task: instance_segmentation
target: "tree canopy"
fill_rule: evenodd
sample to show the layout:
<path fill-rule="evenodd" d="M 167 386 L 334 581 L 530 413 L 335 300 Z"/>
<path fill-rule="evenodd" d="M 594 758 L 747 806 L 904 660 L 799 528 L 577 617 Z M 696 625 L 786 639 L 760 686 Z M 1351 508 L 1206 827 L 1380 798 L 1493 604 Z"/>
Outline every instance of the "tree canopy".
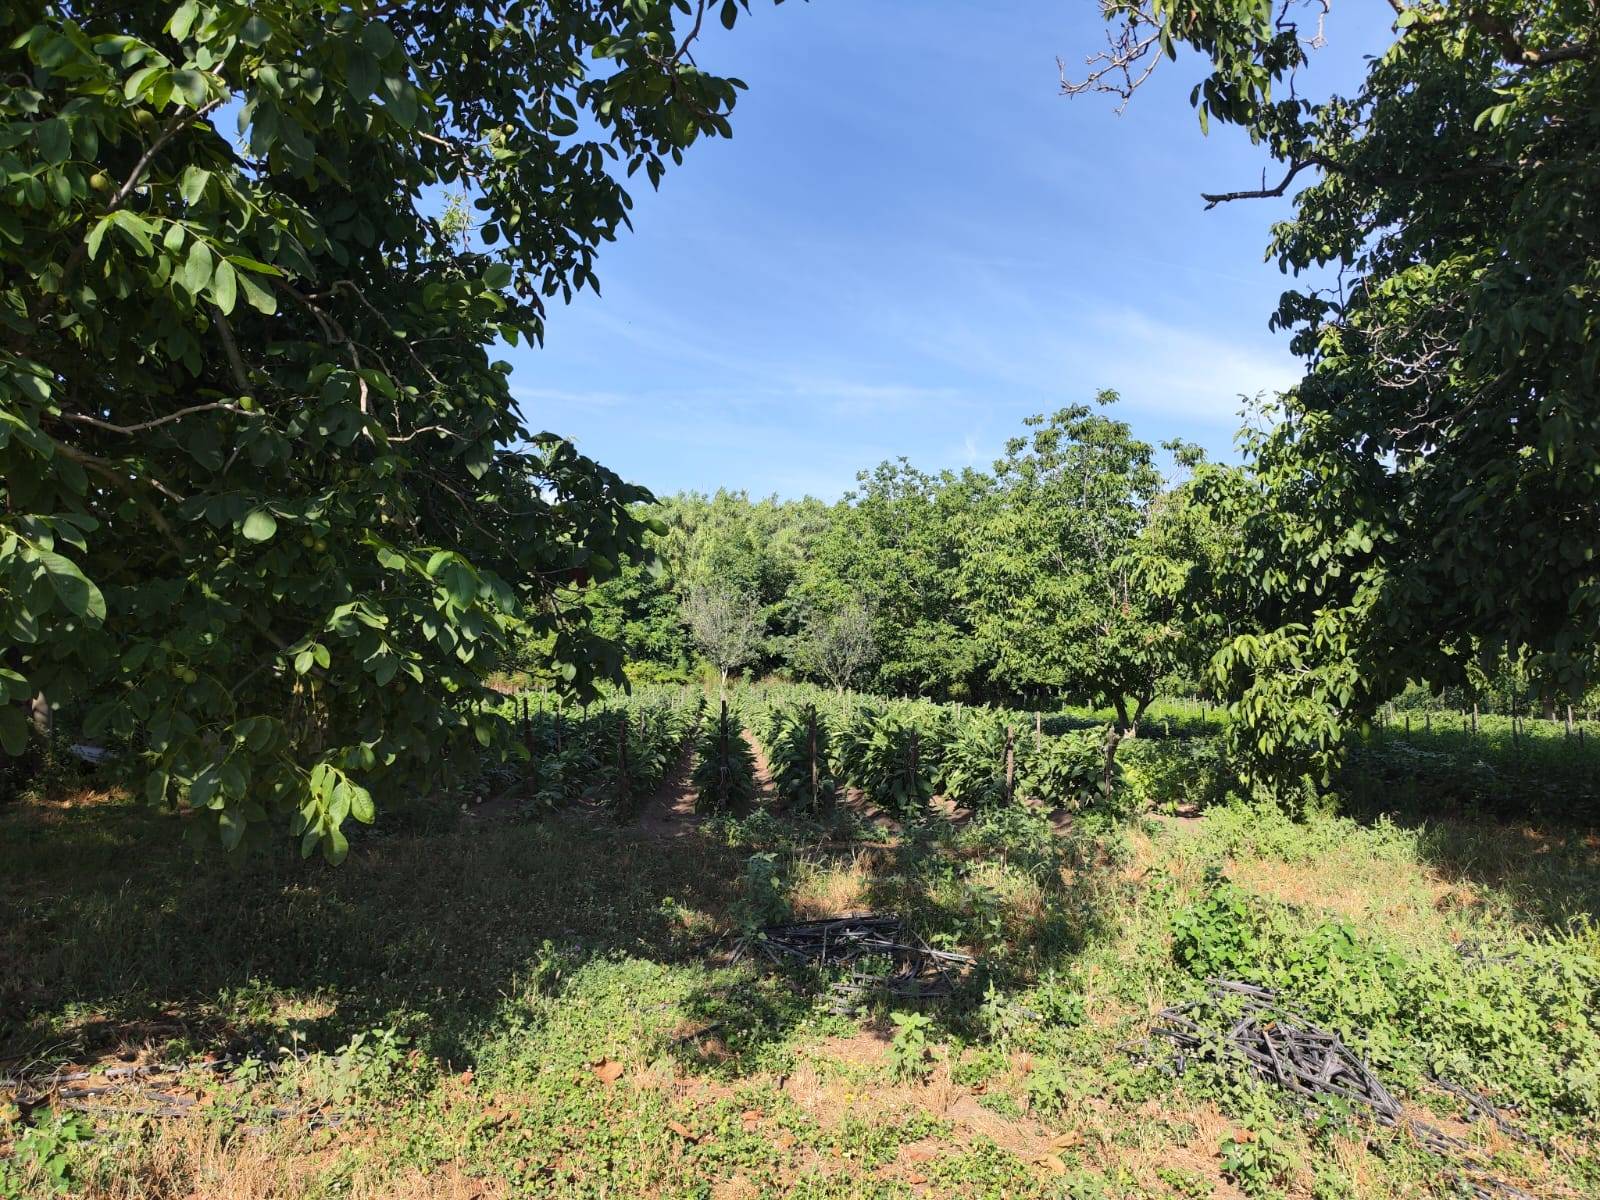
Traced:
<path fill-rule="evenodd" d="M 1134 729 L 1162 680 L 1179 666 L 1182 634 L 1174 603 L 1188 576 L 1179 564 L 1167 570 L 1161 543 L 1150 536 L 1151 517 L 1163 483 L 1152 445 L 1133 437 L 1128 424 L 1081 405 L 1027 420 L 1032 436 L 1010 440 L 964 559 L 961 584 L 972 610 L 977 635 L 994 660 L 993 674 L 1019 690 L 1033 688 L 1111 705 L 1122 729 Z M 1116 401 L 1114 392 L 1099 396 L 1102 405 Z"/>
<path fill-rule="evenodd" d="M 1210 61 L 1191 98 L 1201 120 L 1240 125 L 1281 164 L 1275 184 L 1206 195 L 1207 205 L 1292 193 L 1293 216 L 1273 227 L 1268 254 L 1306 282 L 1285 292 L 1272 319 L 1306 361 L 1305 377 L 1285 395 L 1272 428 L 1245 444 L 1259 491 L 1233 513 L 1246 531 L 1238 566 L 1259 584 L 1263 625 L 1227 646 L 1216 665 L 1234 700 L 1241 747 L 1280 773 L 1326 769 L 1347 730 L 1412 679 L 1443 685 L 1463 678 L 1471 662 L 1528 655 L 1561 690 L 1576 695 L 1595 677 L 1600 598 L 1600 23 L 1592 0 L 1394 0 L 1395 38 L 1352 95 L 1307 99 L 1296 85 L 1331 5 L 1270 0 L 1112 0 L 1112 44 L 1067 91 L 1108 90 L 1128 98 L 1159 60 L 1187 43 Z"/>
<path fill-rule="evenodd" d="M 587 628 L 583 589 L 641 546 L 644 492 L 519 419 L 494 345 L 542 335 L 546 302 L 596 283 L 596 253 L 628 224 L 627 175 L 657 182 L 699 136 L 725 136 L 739 83 L 701 71 L 687 52 L 705 9 L 681 27 L 673 0 L 334 6 L 306 0 L 107 4 L 20 0 L 0 12 L 0 508 L 0 701 L 35 696 L 88 709 L 88 729 L 141 734 L 134 772 L 157 803 L 181 797 L 226 846 L 275 821 L 336 860 L 345 852 L 344 820 L 372 820 L 371 780 L 430 772 L 451 751 L 502 737 L 500 723 L 472 706 L 516 635 L 544 636 L 560 682 L 581 692 L 616 666 L 616 654 Z M 475 237 L 440 216 L 440 189 L 469 197 Z M 27 731 L 17 704 L 0 704 L 0 746 L 20 751 Z M 731 25 L 741 6 L 729 0 L 717 12 Z"/>

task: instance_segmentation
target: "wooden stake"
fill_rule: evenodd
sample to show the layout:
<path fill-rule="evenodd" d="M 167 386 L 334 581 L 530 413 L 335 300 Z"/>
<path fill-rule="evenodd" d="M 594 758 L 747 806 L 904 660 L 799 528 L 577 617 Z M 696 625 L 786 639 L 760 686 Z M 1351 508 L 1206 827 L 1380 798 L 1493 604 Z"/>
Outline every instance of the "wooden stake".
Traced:
<path fill-rule="evenodd" d="M 1004 792 L 1004 800 L 1008 806 L 1012 801 L 1014 794 L 1015 772 L 1015 728 L 1009 725 L 1006 729 L 1006 736 L 1004 758 L 1005 779 Z"/>

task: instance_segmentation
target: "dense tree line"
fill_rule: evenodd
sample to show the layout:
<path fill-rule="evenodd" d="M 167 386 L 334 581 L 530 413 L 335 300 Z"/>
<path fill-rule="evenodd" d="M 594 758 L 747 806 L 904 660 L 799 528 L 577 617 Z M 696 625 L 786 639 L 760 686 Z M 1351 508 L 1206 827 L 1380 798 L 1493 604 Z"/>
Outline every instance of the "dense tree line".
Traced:
<path fill-rule="evenodd" d="M 1111 708 L 1120 729 L 1132 730 L 1156 694 L 1200 696 L 1241 704 L 1236 685 L 1238 649 L 1272 639 L 1285 617 L 1272 580 L 1263 577 L 1258 544 L 1275 498 L 1249 452 L 1239 466 L 1208 462 L 1197 448 L 1174 440 L 1157 449 L 1112 415 L 1115 394 L 1102 392 L 1095 403 L 1032 418 L 990 471 L 925 472 L 900 459 L 860 472 L 856 488 L 837 501 L 753 499 L 741 492 L 672 495 L 640 509 L 651 528 L 644 551 L 591 593 L 595 628 L 620 643 L 629 675 L 637 681 L 688 680 L 707 662 L 719 670 L 804 679 L 895 696 L 1035 706 L 1075 703 Z M 1568 687 L 1537 653 L 1476 645 L 1465 670 L 1409 677 L 1383 701 L 1559 716 L 1566 703 L 1590 707 L 1597 697 Z M 1257 782 L 1267 786 L 1298 780 L 1299 769 L 1284 778 L 1256 769 Z M 1320 714 L 1296 710 L 1289 717 L 1312 730 Z M 1281 547 L 1277 570 L 1287 571 L 1292 547 Z"/>
<path fill-rule="evenodd" d="M 1204 462 L 1197 448 L 1169 444 L 1166 466 L 1182 479 L 1165 479 L 1156 450 L 1108 412 L 1116 396 L 1105 392 L 1096 401 L 1032 419 L 991 471 L 925 472 L 900 459 L 860 472 L 855 489 L 839 501 L 752 499 L 742 493 L 681 494 L 649 507 L 648 553 L 624 563 L 618 576 L 594 589 L 595 627 L 619 639 L 636 678 L 683 677 L 700 659 L 757 673 L 775 672 L 889 694 L 953 700 L 1075 701 L 1109 705 L 1130 728 L 1161 686 L 1192 689 L 1222 627 L 1183 602 L 1192 580 L 1215 567 L 1217 534 L 1209 511 L 1190 501 L 1198 480 L 1227 469 Z M 751 613 L 756 635 L 730 651 L 731 609 Z"/>

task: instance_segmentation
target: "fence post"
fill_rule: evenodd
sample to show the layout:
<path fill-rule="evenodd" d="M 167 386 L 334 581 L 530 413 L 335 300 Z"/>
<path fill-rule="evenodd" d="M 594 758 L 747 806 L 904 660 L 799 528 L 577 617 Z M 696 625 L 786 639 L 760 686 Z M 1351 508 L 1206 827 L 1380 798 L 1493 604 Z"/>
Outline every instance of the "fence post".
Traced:
<path fill-rule="evenodd" d="M 814 810 L 818 806 L 819 778 L 816 744 L 816 706 L 807 706 L 807 717 L 808 749 L 810 771 L 811 806 Z"/>
<path fill-rule="evenodd" d="M 719 724 L 719 797 L 721 808 L 725 813 L 729 808 L 728 788 L 729 784 L 728 745 L 728 706 L 725 694 L 721 700 Z"/>
<path fill-rule="evenodd" d="M 1036 710 L 1034 714 L 1035 736 L 1035 749 L 1037 754 L 1042 748 L 1042 721 L 1041 714 Z"/>
<path fill-rule="evenodd" d="M 1006 736 L 1004 756 L 1005 779 L 1004 792 L 1004 800 L 1009 807 L 1014 795 L 1015 771 L 1015 728 L 1008 724 L 1006 728 Z"/>

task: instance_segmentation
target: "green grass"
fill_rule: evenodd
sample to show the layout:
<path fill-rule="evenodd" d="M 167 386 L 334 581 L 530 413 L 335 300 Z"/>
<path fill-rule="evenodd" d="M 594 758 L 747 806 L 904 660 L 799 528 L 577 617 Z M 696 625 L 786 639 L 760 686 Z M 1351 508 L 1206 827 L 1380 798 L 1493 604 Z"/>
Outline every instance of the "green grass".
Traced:
<path fill-rule="evenodd" d="M 201 1080 L 203 1117 L 151 1122 L 100 1113 L 87 1123 L 40 1111 L 0 1127 L 0 1194 L 51 1195 L 50 1162 L 72 1189 L 103 1197 L 276 1196 L 1081 1197 L 1449 1195 L 1443 1168 L 1396 1133 L 1330 1114 L 1308 1118 L 1224 1064 L 1199 1064 L 1177 1079 L 1129 1052 L 1156 1007 L 1201 993 L 1207 970 L 1257 975 L 1369 1053 L 1407 1104 L 1455 1117 L 1463 1107 L 1427 1083 L 1432 1066 L 1487 1092 L 1544 1141 L 1533 1149 L 1463 1126 L 1492 1173 L 1536 1190 L 1591 1194 L 1600 1183 L 1600 944 L 1591 918 L 1600 889 L 1596 848 L 1580 836 L 1535 835 L 1483 822 L 1315 819 L 1300 825 L 1267 810 L 1217 807 L 1195 820 L 1086 821 L 1064 836 L 1042 818 L 1011 811 L 964 829 L 914 821 L 899 839 L 852 842 L 847 815 L 827 828 L 762 812 L 668 840 L 574 812 L 532 824 L 432 817 L 425 831 L 371 836 L 337 870 L 284 853 L 237 862 L 189 855 L 175 821 L 115 800 L 69 808 L 40 802 L 0 809 L 0 1056 L 53 1066 L 233 1053 L 250 1061 L 226 1080 Z M 913 1063 L 884 1010 L 849 1019 L 828 1013 L 823 979 L 769 974 L 725 955 L 739 926 L 760 916 L 821 914 L 859 906 L 899 912 L 929 941 L 977 953 L 983 967 L 951 1001 L 931 1010 Z M 273 1107 L 344 1115 L 343 1124 L 318 1131 L 262 1115 Z"/>

